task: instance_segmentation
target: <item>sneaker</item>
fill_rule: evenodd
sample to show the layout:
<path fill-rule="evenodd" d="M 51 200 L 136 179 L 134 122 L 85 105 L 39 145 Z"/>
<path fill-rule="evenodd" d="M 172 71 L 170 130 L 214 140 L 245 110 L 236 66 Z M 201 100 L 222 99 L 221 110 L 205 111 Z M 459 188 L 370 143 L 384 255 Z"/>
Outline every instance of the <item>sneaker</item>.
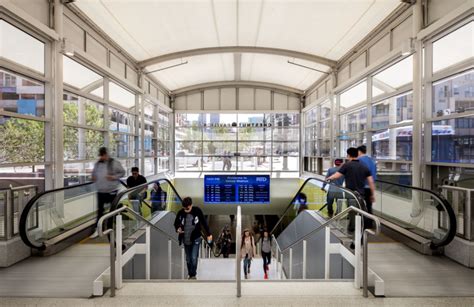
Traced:
<path fill-rule="evenodd" d="M 98 231 L 96 230 L 92 235 L 91 234 L 89 238 L 94 239 L 98 237 Z"/>
<path fill-rule="evenodd" d="M 192 276 L 188 279 L 192 280 L 196 280 L 197 279 L 196 276 Z"/>
<path fill-rule="evenodd" d="M 245 279 L 248 279 L 248 275 L 246 273 L 245 275 Z"/>
<path fill-rule="evenodd" d="M 268 275 L 266 272 L 264 275 L 264 279 L 267 280 L 268 279 Z"/>

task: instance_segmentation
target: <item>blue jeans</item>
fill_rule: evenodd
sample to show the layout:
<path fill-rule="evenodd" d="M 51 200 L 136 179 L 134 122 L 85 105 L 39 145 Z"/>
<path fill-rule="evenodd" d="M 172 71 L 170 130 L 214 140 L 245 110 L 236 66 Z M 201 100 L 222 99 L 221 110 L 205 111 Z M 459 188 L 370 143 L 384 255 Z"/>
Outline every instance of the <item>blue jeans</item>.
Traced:
<path fill-rule="evenodd" d="M 247 257 L 245 257 L 243 261 L 244 269 L 244 274 L 247 275 L 249 273 L 251 264 L 251 259 Z"/>
<path fill-rule="evenodd" d="M 189 276 L 192 277 L 196 276 L 197 272 L 198 259 L 198 255 L 201 242 L 201 238 L 197 238 L 192 244 L 188 245 L 185 244 L 184 246 L 186 257 L 187 267 Z"/>

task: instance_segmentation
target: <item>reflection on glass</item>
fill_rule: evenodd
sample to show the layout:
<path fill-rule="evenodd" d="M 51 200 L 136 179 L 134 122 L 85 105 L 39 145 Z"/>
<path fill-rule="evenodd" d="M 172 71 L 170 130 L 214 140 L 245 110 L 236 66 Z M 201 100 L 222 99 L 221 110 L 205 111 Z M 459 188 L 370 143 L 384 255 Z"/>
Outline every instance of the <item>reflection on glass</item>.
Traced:
<path fill-rule="evenodd" d="M 340 94 L 339 98 L 340 102 L 340 107 L 341 111 L 367 100 L 367 81 L 362 82 Z"/>
<path fill-rule="evenodd" d="M 372 156 L 377 159 L 397 160 L 412 161 L 412 151 L 413 147 L 412 140 L 412 126 L 405 127 L 399 127 L 375 132 L 372 137 Z"/>
<path fill-rule="evenodd" d="M 118 158 L 135 157 L 135 137 L 131 135 L 124 134 L 118 133 L 109 133 L 109 139 L 111 151 L 111 155 Z"/>
<path fill-rule="evenodd" d="M 365 130 L 367 125 L 367 108 L 363 108 L 347 114 L 341 115 L 341 134 L 344 134 L 354 132 L 359 132 Z"/>
<path fill-rule="evenodd" d="M 111 108 L 109 108 L 109 130 L 114 131 L 129 133 L 134 133 L 135 125 L 135 116 L 131 114 L 127 113 Z"/>
<path fill-rule="evenodd" d="M 433 162 L 460 163 L 474 163 L 474 117 L 465 117 L 440 121 L 432 123 L 432 145 L 431 156 Z"/>
<path fill-rule="evenodd" d="M 403 86 L 408 84 L 413 81 L 413 56 L 408 56 L 408 57 L 389 67 L 384 70 L 373 76 L 372 81 L 372 97 L 376 97 L 383 94 L 387 94 L 393 92 L 397 90 Z"/>
<path fill-rule="evenodd" d="M 103 98 L 103 77 L 75 61 L 63 55 L 63 82 L 85 93 L 92 94 L 100 98 Z"/>
<path fill-rule="evenodd" d="M 127 108 L 131 108 L 135 107 L 135 94 L 129 91 L 113 82 L 109 82 L 109 100 L 122 106 Z"/>
<path fill-rule="evenodd" d="M 31 36 L 3 20 L 0 20 L 0 37 L 2 42 L 0 45 L 0 56 L 25 66 L 41 73 L 44 73 L 45 57 L 45 47 L 44 43 Z"/>
<path fill-rule="evenodd" d="M 433 116 L 439 116 L 448 115 L 454 113 L 461 113 L 474 110 L 474 101 L 472 97 L 474 97 L 474 70 L 471 69 L 465 72 L 442 80 L 433 84 Z"/>
<path fill-rule="evenodd" d="M 441 38 L 433 43 L 433 73 L 462 61 L 473 57 L 474 53 L 474 22 L 471 22 Z"/>
<path fill-rule="evenodd" d="M 410 121 L 413 119 L 413 97 L 412 92 L 389 98 L 377 104 L 372 107 L 372 129 L 378 129 L 387 128 L 391 125 L 397 124 Z"/>
<path fill-rule="evenodd" d="M 36 116 L 39 117 L 44 117 L 45 107 L 45 95 L 44 84 L 32 80 L 10 72 L 0 69 L 0 110 L 19 114 Z"/>
<path fill-rule="evenodd" d="M 345 135 L 339 136 L 340 144 L 340 151 L 339 155 L 344 158 L 347 154 L 347 149 L 350 147 L 357 147 L 366 144 L 366 134 L 364 133 L 360 133 L 356 134 L 350 135 Z"/>
<path fill-rule="evenodd" d="M 64 163 L 64 186 L 68 186 L 80 184 L 92 181 L 92 172 L 94 164 L 93 162 L 89 162 L 85 163 Z"/>

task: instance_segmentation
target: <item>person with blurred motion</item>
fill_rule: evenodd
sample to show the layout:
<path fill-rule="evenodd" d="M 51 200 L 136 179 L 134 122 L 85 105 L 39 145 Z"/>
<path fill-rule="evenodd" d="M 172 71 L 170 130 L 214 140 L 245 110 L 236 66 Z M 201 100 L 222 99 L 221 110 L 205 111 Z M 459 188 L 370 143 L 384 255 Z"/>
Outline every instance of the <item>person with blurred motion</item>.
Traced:
<path fill-rule="evenodd" d="M 178 212 L 175 219 L 174 226 L 179 235 L 178 237 L 180 245 L 184 243 L 184 250 L 185 250 L 188 273 L 188 279 L 196 279 L 197 271 L 199 250 L 202 238 L 201 231 L 203 227 L 207 235 L 208 242 L 212 242 L 212 236 L 207 222 L 201 209 L 193 206 L 192 200 L 189 196 L 183 199 L 182 204 L 183 208 Z"/>
<path fill-rule="evenodd" d="M 334 185 L 329 185 L 326 197 L 326 202 L 325 206 L 327 206 L 328 214 L 330 218 L 334 215 L 333 203 L 339 201 L 337 200 L 343 198 L 342 191 L 337 187 L 341 187 L 344 183 L 344 176 L 334 181 Z M 343 159 L 335 159 L 334 164 L 336 165 L 328 169 L 326 177 L 326 180 L 338 171 L 343 163 Z M 326 191 L 325 190 L 327 184 L 326 183 L 322 185 L 322 190 Z"/>
<path fill-rule="evenodd" d="M 142 215 L 141 204 L 144 198 L 144 193 L 146 193 L 147 187 L 142 188 L 144 189 L 139 189 L 135 190 L 129 194 L 129 199 L 133 207 L 133 210 L 141 215 Z M 139 173 L 139 167 L 132 167 L 131 170 L 132 175 L 128 177 L 126 183 L 128 188 L 133 188 L 143 184 L 147 183 L 146 178 Z"/>
<path fill-rule="evenodd" d="M 106 147 L 101 147 L 99 150 L 99 159 L 95 164 L 92 173 L 92 180 L 95 184 L 97 191 L 97 205 L 98 203 L 97 222 L 102 217 L 105 212 L 105 208 L 106 204 L 111 204 L 116 196 L 119 189 L 120 179 L 125 175 L 125 171 L 120 162 L 110 157 Z M 97 237 L 98 233 L 97 230 L 90 236 L 93 238 Z"/>
<path fill-rule="evenodd" d="M 366 166 L 369 170 L 374 181 L 378 180 L 377 179 L 377 169 L 376 164 L 372 157 L 367 155 L 367 149 L 365 145 L 357 147 L 358 153 L 358 160 Z M 371 190 L 368 182 L 365 180 L 365 185 L 364 189 L 365 189 L 364 199 L 366 203 L 368 213 L 372 214 L 372 210 L 374 195 Z M 365 228 L 372 228 L 372 220 L 365 218 L 364 221 Z"/>
<path fill-rule="evenodd" d="M 300 192 L 297 196 L 294 202 L 294 210 L 297 211 L 297 214 L 301 213 L 303 211 L 308 209 L 307 201 L 307 197 L 305 193 Z"/>

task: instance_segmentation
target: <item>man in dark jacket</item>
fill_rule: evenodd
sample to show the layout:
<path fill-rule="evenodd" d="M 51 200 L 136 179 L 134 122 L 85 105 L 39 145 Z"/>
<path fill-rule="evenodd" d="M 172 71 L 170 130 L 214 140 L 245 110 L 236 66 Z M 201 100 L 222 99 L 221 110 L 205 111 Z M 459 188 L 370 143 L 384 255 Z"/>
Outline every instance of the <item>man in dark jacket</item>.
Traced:
<path fill-rule="evenodd" d="M 207 235 L 208 242 L 212 240 L 212 238 L 207 222 L 201 209 L 192 205 L 192 200 L 189 196 L 183 199 L 182 204 L 183 208 L 178 212 L 174 224 L 174 226 L 179 235 L 179 242 L 184 244 L 188 273 L 188 279 L 196 279 L 198 259 L 198 255 L 201 242 L 201 227 L 203 227 Z"/>

